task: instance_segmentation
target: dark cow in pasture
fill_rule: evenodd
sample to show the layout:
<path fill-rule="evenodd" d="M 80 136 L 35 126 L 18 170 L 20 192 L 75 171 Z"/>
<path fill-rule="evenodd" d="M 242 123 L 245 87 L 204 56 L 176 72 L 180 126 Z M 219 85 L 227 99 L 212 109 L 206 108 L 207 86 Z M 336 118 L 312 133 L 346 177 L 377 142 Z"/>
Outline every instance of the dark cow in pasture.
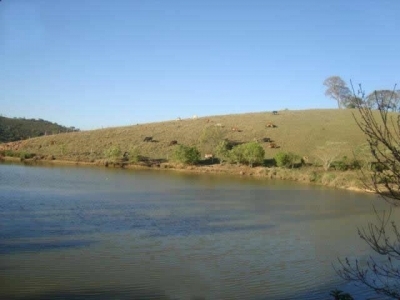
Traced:
<path fill-rule="evenodd" d="M 262 141 L 265 142 L 271 142 L 271 139 L 267 137 L 265 138 L 263 138 Z"/>
<path fill-rule="evenodd" d="M 143 141 L 146 142 L 152 142 L 153 140 L 153 138 L 151 137 L 145 137 Z"/>
<path fill-rule="evenodd" d="M 177 140 L 172 140 L 169 144 L 169 146 L 177 145 L 178 144 Z"/>
<path fill-rule="evenodd" d="M 278 111 L 272 111 L 273 116 L 274 115 L 278 115 Z"/>

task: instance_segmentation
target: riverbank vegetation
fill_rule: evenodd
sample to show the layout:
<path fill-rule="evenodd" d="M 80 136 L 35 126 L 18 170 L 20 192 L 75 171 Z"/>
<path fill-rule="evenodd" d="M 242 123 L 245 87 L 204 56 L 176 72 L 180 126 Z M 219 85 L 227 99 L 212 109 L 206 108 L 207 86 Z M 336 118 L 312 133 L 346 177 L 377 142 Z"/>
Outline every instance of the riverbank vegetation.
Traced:
<path fill-rule="evenodd" d="M 357 110 L 352 109 L 344 110 L 314 110 L 296 111 L 284 110 L 277 113 L 267 112 L 185 119 L 87 131 L 65 133 L 50 135 L 9 143 L 0 144 L 0 156 L 17 158 L 28 163 L 51 162 L 62 162 L 132 168 L 146 167 L 181 170 L 204 173 L 210 172 L 249 175 L 270 178 L 294 180 L 343 188 L 361 189 L 364 184 L 358 179 L 360 170 L 367 171 L 378 166 L 371 157 L 365 137 L 358 127 L 354 119 L 353 112 L 357 117 Z"/>

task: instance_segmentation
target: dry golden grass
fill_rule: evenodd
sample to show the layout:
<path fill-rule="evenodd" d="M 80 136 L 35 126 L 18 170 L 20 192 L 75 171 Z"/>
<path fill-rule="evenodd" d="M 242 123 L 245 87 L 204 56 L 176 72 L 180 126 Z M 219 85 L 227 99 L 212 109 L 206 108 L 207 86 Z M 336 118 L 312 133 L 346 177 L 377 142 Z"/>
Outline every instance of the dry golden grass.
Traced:
<path fill-rule="evenodd" d="M 313 109 L 315 110 L 292 111 L 288 110 L 280 111 L 277 116 L 269 112 L 214 116 L 192 119 L 175 120 L 129 126 L 60 134 L 29 139 L 23 142 L 18 150 L 44 155 L 52 155 L 58 159 L 81 161 L 93 161 L 104 157 L 104 151 L 112 146 L 119 146 L 124 153 L 135 147 L 141 155 L 156 159 L 170 159 L 176 146 L 168 146 L 172 140 L 177 140 L 179 144 L 198 146 L 202 151 L 199 139 L 205 127 L 214 126 L 219 123 L 223 125 L 222 129 L 224 138 L 241 142 L 247 142 L 268 137 L 278 145 L 279 149 L 272 149 L 268 147 L 268 143 L 262 143 L 266 153 L 266 158 L 273 158 L 278 151 L 290 151 L 301 156 L 307 156 L 311 158 L 316 148 L 323 145 L 327 142 L 344 142 L 343 155 L 351 156 L 354 149 L 367 141 L 355 122 L 352 113 L 358 115 L 358 111 L 351 109 Z M 157 142 L 144 142 L 143 139 L 147 136 L 151 136 Z M 266 127 L 267 123 L 273 123 L 276 128 Z M 240 131 L 232 131 L 231 127 L 236 127 Z"/>

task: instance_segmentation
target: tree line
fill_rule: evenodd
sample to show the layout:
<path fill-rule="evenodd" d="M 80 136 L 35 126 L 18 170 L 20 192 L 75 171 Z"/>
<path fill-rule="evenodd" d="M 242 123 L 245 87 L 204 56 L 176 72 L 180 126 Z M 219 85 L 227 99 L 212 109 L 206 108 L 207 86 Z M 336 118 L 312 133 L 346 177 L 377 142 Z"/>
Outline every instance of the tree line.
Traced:
<path fill-rule="evenodd" d="M 79 129 L 72 127 L 67 127 L 41 119 L 10 118 L 0 116 L 0 143 L 17 141 L 39 136 L 69 132 L 79 131 Z"/>
<path fill-rule="evenodd" d="M 338 76 L 332 76 L 324 80 L 323 84 L 326 88 L 325 95 L 333 99 L 337 102 L 338 108 L 356 108 L 362 105 L 370 109 L 388 109 L 394 111 L 400 110 L 400 90 L 392 89 L 394 90 L 389 90 L 385 89 L 381 90 L 376 90 L 371 93 L 367 95 L 363 95 L 357 94 L 349 88 L 344 80 Z"/>

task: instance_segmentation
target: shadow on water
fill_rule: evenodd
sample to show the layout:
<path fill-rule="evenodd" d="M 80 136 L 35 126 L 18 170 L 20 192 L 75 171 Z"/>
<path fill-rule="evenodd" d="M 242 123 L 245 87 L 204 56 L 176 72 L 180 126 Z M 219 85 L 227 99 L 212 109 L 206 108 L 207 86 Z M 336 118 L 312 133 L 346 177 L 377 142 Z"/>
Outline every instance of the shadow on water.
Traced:
<path fill-rule="evenodd" d="M 126 291 L 104 290 L 90 290 L 68 291 L 53 291 L 34 295 L 16 296 L 9 296 L 6 300 L 87 300 L 107 300 L 111 299 L 128 300 L 181 300 L 181 298 L 171 297 L 162 292 L 147 290 L 145 288 L 137 287 L 138 289 Z M 252 296 L 242 298 L 240 299 L 255 300 L 283 300 L 294 299 L 307 300 L 312 299 L 317 300 L 332 300 L 333 298 L 328 294 L 331 292 L 324 292 L 329 287 L 325 287 L 320 290 L 296 292 L 295 290 L 283 297 L 271 297 L 267 295 L 264 297 L 250 297 Z M 388 300 L 386 298 L 368 295 L 368 293 L 358 293 L 358 295 L 352 293 L 354 300 Z M 184 299 L 191 300 L 214 300 L 201 296 L 194 296 Z M 351 293 L 355 291 L 351 287 L 345 290 Z M 336 288 L 332 288 L 330 291 L 334 290 Z"/>
<path fill-rule="evenodd" d="M 124 291 L 102 290 L 87 290 L 71 292 L 72 291 L 54 291 L 41 294 L 37 295 L 17 297 L 12 297 L 6 299 L 10 300 L 76 300 L 107 300 L 111 299 L 128 300 L 176 300 L 173 298 L 171 298 L 161 292 L 155 291 L 147 291 L 138 287 L 138 290 L 132 291 Z M 199 300 L 205 298 L 198 298 L 194 297 L 189 300 Z"/>
<path fill-rule="evenodd" d="M 46 242 L 26 242 L 10 243 L 0 242 L 0 254 L 11 254 L 19 252 L 33 252 L 51 250 L 70 248 L 86 247 L 96 242 L 93 241 L 85 240 L 68 240 L 70 241 Z"/>

